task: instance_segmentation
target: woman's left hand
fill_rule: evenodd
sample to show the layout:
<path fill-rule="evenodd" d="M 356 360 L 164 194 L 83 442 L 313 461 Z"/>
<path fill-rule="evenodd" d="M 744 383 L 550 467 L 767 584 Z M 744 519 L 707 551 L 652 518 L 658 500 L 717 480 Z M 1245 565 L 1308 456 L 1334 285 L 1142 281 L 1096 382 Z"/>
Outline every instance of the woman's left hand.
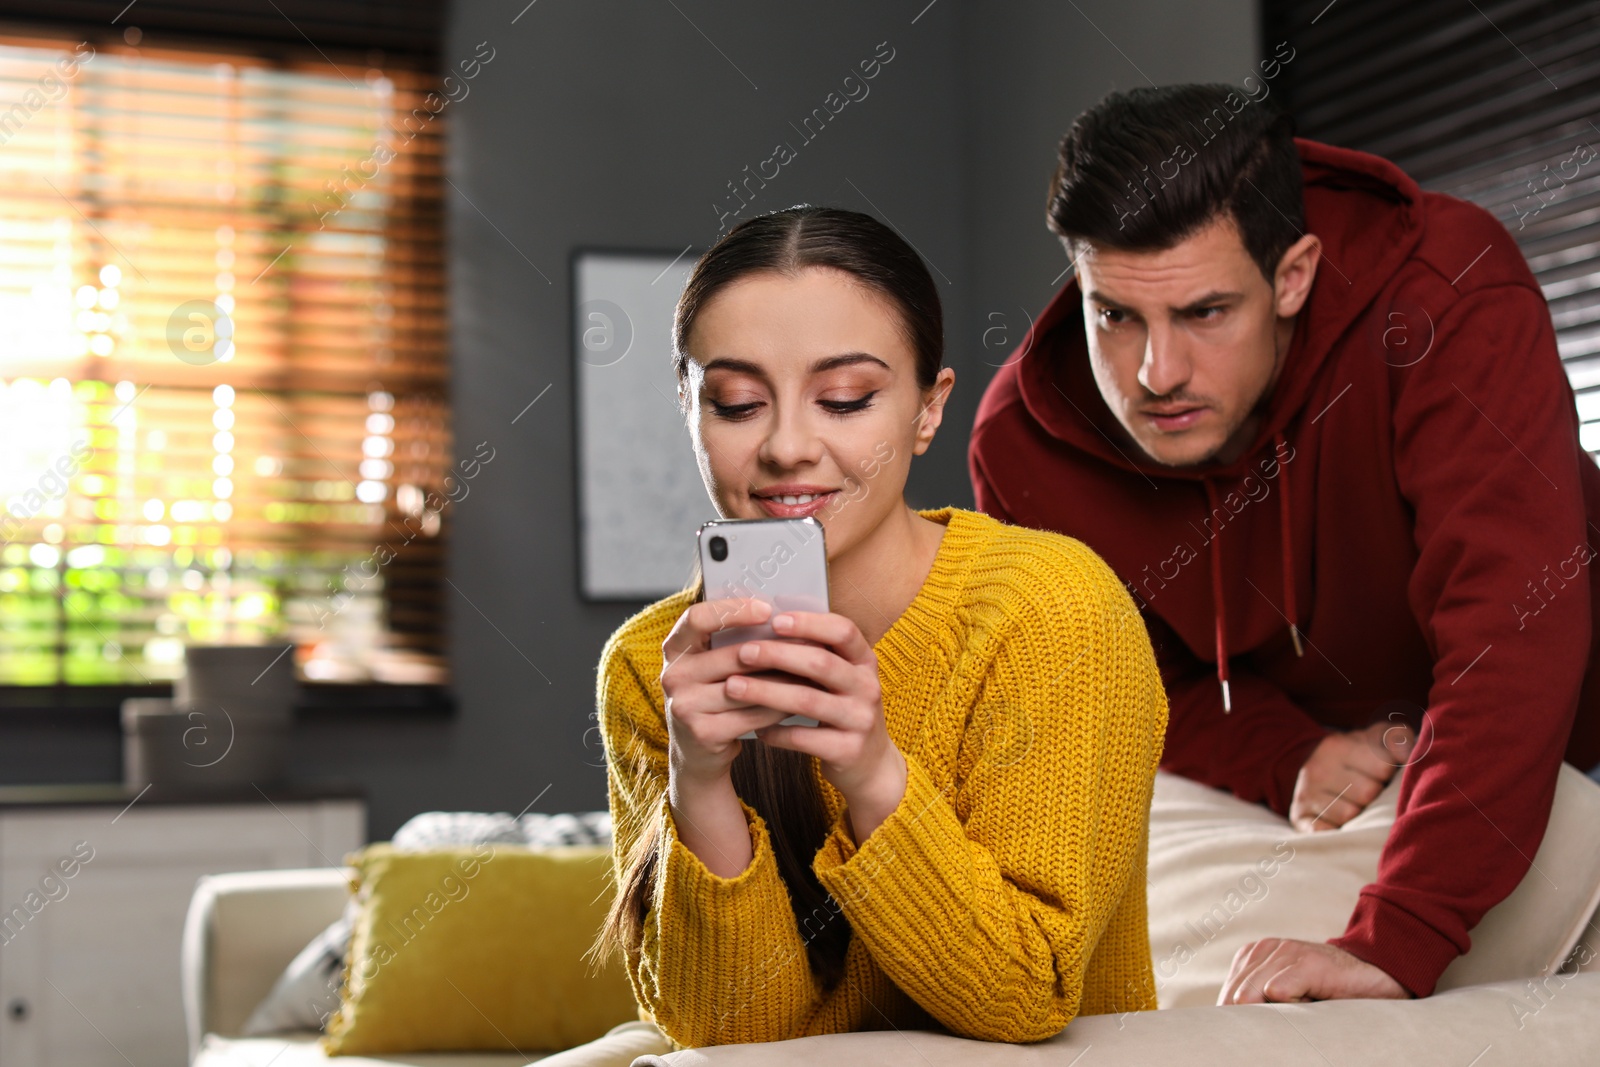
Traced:
<path fill-rule="evenodd" d="M 815 643 L 805 644 L 782 640 L 750 640 L 739 645 L 739 661 L 753 671 L 780 670 L 814 681 L 817 686 L 733 674 L 724 681 L 730 699 L 814 718 L 819 726 L 775 725 L 756 730 L 757 736 L 769 745 L 807 753 L 819 758 L 823 776 L 844 795 L 856 843 L 864 841 L 899 804 L 906 790 L 907 762 L 887 733 L 875 653 L 853 621 L 839 614 L 786 611 L 772 616 L 771 625 L 780 636 Z"/>

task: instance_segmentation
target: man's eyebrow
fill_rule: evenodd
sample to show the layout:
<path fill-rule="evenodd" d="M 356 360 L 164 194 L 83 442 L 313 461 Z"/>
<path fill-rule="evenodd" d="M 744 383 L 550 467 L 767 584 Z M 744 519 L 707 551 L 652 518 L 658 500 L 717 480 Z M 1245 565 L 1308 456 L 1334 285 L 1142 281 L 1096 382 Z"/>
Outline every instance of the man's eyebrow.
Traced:
<path fill-rule="evenodd" d="M 1233 291 L 1211 291 L 1184 306 L 1172 309 L 1181 313 L 1192 312 L 1208 306 L 1237 301 L 1243 299 L 1244 293 Z M 1129 310 L 1124 305 L 1097 290 L 1091 290 L 1087 295 L 1089 300 L 1106 307 L 1119 310 Z"/>
<path fill-rule="evenodd" d="M 815 374 L 845 366 L 863 363 L 876 364 L 886 370 L 890 369 L 887 363 L 881 359 L 866 352 L 849 352 L 816 360 L 810 365 L 809 372 Z M 719 369 L 745 373 L 764 378 L 768 376 L 760 365 L 750 361 L 729 357 L 718 357 L 707 362 L 703 367 L 706 372 Z"/>
<path fill-rule="evenodd" d="M 1184 306 L 1173 310 L 1184 312 L 1193 312 L 1203 308 L 1225 303 L 1236 302 L 1243 299 L 1244 293 L 1232 291 L 1212 291 Z"/>

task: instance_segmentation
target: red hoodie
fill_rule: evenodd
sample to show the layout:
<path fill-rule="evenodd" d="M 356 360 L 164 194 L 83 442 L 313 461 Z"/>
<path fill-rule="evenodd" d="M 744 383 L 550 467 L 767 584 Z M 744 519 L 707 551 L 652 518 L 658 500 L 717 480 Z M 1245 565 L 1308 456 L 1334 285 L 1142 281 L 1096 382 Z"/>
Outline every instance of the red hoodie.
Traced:
<path fill-rule="evenodd" d="M 1085 541 L 1112 564 L 1140 604 L 1167 683 L 1171 714 L 1163 767 L 1287 814 L 1298 770 L 1326 732 L 1404 718 L 1420 731 L 1375 882 L 1365 888 L 1338 946 L 1383 969 L 1415 995 L 1430 995 L 1443 968 L 1470 945 L 1469 930 L 1522 880 L 1544 834 L 1563 754 L 1585 769 L 1600 759 L 1600 680 L 1590 674 L 1600 596 L 1590 532 L 1600 535 L 1600 471 L 1580 446 L 1574 396 L 1560 364 L 1545 298 L 1506 229 L 1476 205 L 1422 190 L 1393 164 L 1373 156 L 1300 140 L 1308 230 L 1322 238 L 1324 257 L 1254 443 L 1235 463 L 1177 470 L 1149 462 L 1109 412 L 1090 371 L 1077 281 L 1063 287 L 986 390 L 968 447 L 977 507 L 1008 522 L 1062 532 Z"/>

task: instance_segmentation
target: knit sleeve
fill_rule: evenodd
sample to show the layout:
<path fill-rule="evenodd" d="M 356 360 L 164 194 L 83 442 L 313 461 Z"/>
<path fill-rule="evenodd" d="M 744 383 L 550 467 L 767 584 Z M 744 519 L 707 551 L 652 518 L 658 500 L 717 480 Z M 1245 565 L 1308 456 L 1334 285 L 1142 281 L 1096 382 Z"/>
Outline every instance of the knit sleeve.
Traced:
<path fill-rule="evenodd" d="M 741 800 L 750 831 L 753 859 L 746 869 L 730 879 L 716 875 L 680 841 L 667 795 L 667 738 L 664 720 L 651 692 L 624 655 L 609 649 L 600 669 L 599 713 L 607 755 L 609 800 L 614 826 L 614 861 L 619 885 L 625 885 L 630 859 L 643 834 L 653 843 L 653 884 L 640 945 L 627 953 L 626 966 L 637 1001 L 672 1040 L 685 1047 L 777 1040 L 799 1035 L 822 1001 L 763 819 Z"/>
<path fill-rule="evenodd" d="M 813 864 L 875 960 L 894 982 L 944 1025 L 966 1037 L 1017 1042 L 1045 1040 L 1080 1013 L 1154 1007 L 1147 943 L 1140 937 L 1126 960 L 1093 959 L 1098 976 L 1117 975 L 1111 994 L 1089 993 L 1086 978 L 1102 932 L 1131 894 L 1143 895 L 1148 809 L 1166 721 L 1166 702 L 1149 640 L 1130 598 L 1104 563 L 1084 546 L 1071 541 L 1065 571 L 1005 604 L 1012 628 L 1001 643 L 969 713 L 955 768 L 935 768 L 908 757 L 909 783 L 900 805 L 857 848 L 839 820 Z"/>

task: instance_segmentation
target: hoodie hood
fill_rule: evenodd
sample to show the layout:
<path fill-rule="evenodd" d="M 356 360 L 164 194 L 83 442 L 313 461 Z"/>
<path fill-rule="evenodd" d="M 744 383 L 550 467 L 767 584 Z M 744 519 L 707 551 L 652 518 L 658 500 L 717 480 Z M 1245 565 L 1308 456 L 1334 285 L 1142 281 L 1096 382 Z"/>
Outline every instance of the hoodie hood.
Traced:
<path fill-rule="evenodd" d="M 1355 324 L 1412 254 L 1422 237 L 1424 210 L 1421 190 L 1411 178 L 1387 159 L 1296 138 L 1302 162 L 1306 226 L 1323 241 L 1323 258 L 1255 440 L 1233 464 L 1182 468 L 1163 467 L 1126 445 L 1126 433 L 1105 403 L 1090 370 L 1082 314 L 1082 293 L 1075 276 L 1056 294 L 1009 360 L 1017 365 L 1019 395 L 1030 414 L 1047 433 L 1106 462 L 1147 476 L 1190 479 L 1239 472 L 1300 413 L 1338 339 Z M 1352 210 L 1351 194 L 1367 202 L 1360 210 Z M 1049 358 L 1023 358 L 1034 351 Z"/>

